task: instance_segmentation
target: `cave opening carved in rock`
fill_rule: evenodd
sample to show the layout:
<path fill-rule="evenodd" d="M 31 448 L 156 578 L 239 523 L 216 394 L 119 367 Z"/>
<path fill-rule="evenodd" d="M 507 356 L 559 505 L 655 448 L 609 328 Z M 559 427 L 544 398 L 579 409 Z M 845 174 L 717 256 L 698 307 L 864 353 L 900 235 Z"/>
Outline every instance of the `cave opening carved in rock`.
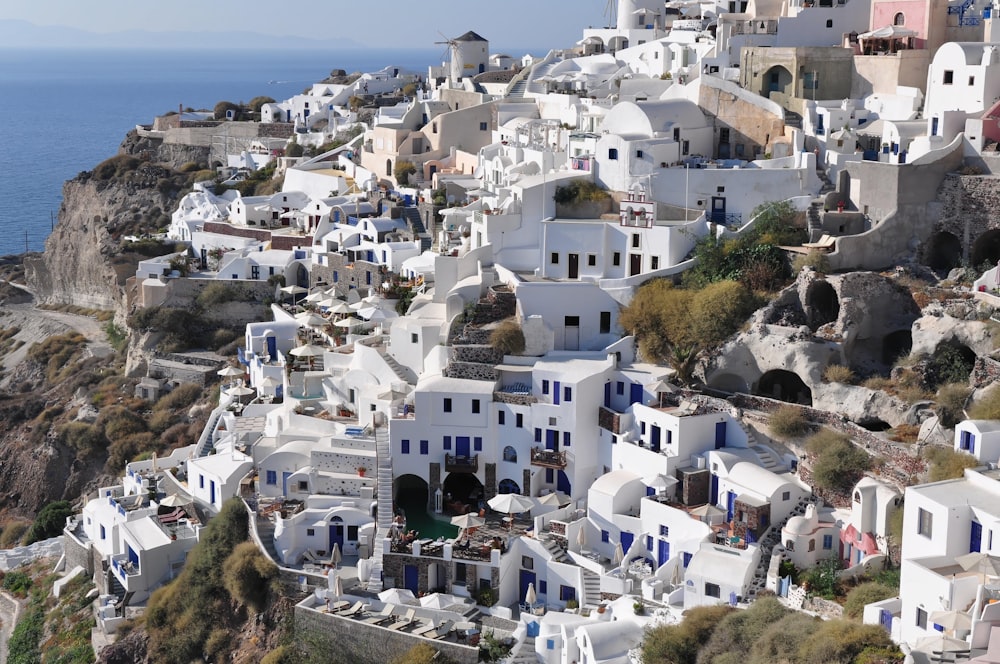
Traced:
<path fill-rule="evenodd" d="M 787 402 L 812 406 L 812 395 L 810 389 L 796 373 L 785 370 L 772 370 L 765 373 L 759 380 L 755 394 Z"/>

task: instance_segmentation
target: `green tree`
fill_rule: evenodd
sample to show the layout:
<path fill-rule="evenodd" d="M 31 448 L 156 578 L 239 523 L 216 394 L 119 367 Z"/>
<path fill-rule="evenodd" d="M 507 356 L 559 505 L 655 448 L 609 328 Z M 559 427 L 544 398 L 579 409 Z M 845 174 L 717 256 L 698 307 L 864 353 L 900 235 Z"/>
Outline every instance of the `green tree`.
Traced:
<path fill-rule="evenodd" d="M 397 160 L 394 167 L 394 176 L 400 186 L 408 185 L 410 176 L 417 172 L 417 167 L 413 162 L 406 160 Z"/>
<path fill-rule="evenodd" d="M 256 114 L 260 114 L 261 108 L 264 104 L 275 103 L 275 99 L 269 96 L 256 96 L 250 100 L 248 105 L 251 111 Z"/>
<path fill-rule="evenodd" d="M 813 481 L 818 488 L 840 491 L 846 491 L 852 488 L 871 465 L 871 457 L 863 450 L 852 444 L 848 436 L 824 428 L 809 438 L 806 443 L 807 451 L 814 456 L 812 467 Z"/>
<path fill-rule="evenodd" d="M 26 544 L 29 544 L 62 534 L 63 529 L 66 523 L 66 518 L 74 514 L 70 501 L 61 500 L 48 503 L 39 512 L 29 531 Z"/>
<path fill-rule="evenodd" d="M 234 119 L 240 119 L 241 107 L 237 104 L 227 101 L 220 101 L 214 106 L 213 113 L 214 120 L 223 120 L 227 118 L 227 115 L 231 110 L 234 114 Z"/>
<path fill-rule="evenodd" d="M 851 589 L 846 598 L 844 605 L 844 612 L 847 617 L 856 619 L 861 618 L 865 605 L 894 597 L 898 594 L 898 588 L 894 588 L 881 583 L 872 581 L 861 584 Z"/>

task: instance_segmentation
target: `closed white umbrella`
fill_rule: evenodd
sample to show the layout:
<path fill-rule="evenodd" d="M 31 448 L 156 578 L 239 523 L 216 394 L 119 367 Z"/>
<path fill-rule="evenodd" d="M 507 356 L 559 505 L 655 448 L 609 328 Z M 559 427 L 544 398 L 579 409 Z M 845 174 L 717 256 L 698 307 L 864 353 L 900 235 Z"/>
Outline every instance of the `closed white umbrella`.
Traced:
<path fill-rule="evenodd" d="M 587 541 L 585 527 L 581 527 L 578 532 L 577 539 L 577 543 L 582 551 L 586 547 Z"/>
<path fill-rule="evenodd" d="M 344 589 L 343 578 L 339 574 L 335 574 L 333 580 L 333 586 L 332 591 L 334 596 L 337 598 L 341 597 L 344 593 Z"/>
<path fill-rule="evenodd" d="M 331 551 L 330 564 L 335 567 L 338 567 L 342 559 L 342 555 L 339 544 L 335 542 Z"/>
<path fill-rule="evenodd" d="M 526 605 L 533 606 L 537 601 L 537 596 L 534 583 L 530 582 L 528 586 L 526 591 L 524 600 Z"/>
<path fill-rule="evenodd" d="M 620 541 L 616 545 L 613 554 L 612 562 L 615 567 L 620 566 L 624 559 L 624 553 L 622 545 Z"/>

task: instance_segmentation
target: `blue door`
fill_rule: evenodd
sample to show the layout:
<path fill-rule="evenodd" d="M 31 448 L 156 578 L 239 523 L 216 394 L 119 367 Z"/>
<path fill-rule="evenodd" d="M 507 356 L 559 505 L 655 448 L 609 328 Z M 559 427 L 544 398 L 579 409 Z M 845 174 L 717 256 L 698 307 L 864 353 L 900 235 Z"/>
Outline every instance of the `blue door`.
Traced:
<path fill-rule="evenodd" d="M 470 457 L 470 437 L 466 436 L 457 436 L 455 440 L 455 452 L 457 456 Z"/>
<path fill-rule="evenodd" d="M 731 521 L 734 516 L 734 507 L 736 496 L 735 492 L 729 491 L 727 494 L 727 521 Z"/>
<path fill-rule="evenodd" d="M 670 549 L 669 542 L 663 540 L 659 540 L 658 547 L 658 555 L 657 559 L 658 565 L 662 566 L 669 560 L 670 554 Z"/>
<path fill-rule="evenodd" d="M 139 560 L 137 552 L 129 545 L 127 545 L 127 549 L 128 561 L 132 563 L 137 569 L 139 565 Z"/>
<path fill-rule="evenodd" d="M 604 406 L 609 409 L 611 405 L 611 382 L 606 382 L 604 388 Z"/>
<path fill-rule="evenodd" d="M 711 478 L 710 491 L 710 504 L 714 505 L 718 505 L 718 477 L 713 474 Z"/>
<path fill-rule="evenodd" d="M 558 431 L 554 430 L 546 430 L 546 449 L 553 450 L 558 450 Z"/>
<path fill-rule="evenodd" d="M 416 565 L 404 565 L 404 587 L 412 592 L 415 596 L 418 595 L 418 581 L 419 577 L 418 568 Z"/>
<path fill-rule="evenodd" d="M 715 431 L 715 449 L 725 448 L 726 444 L 726 422 L 724 421 L 716 424 Z"/>
<path fill-rule="evenodd" d="M 634 539 L 634 534 L 630 532 L 626 531 L 621 531 L 620 539 L 622 547 L 623 553 L 627 554 L 633 543 Z"/>
<path fill-rule="evenodd" d="M 639 403 L 643 403 L 643 386 L 640 384 L 631 384 L 630 389 L 630 404 Z"/>
<path fill-rule="evenodd" d="M 561 394 L 561 388 L 560 381 L 555 381 L 553 387 L 553 402 L 556 406 L 560 404 Z"/>
<path fill-rule="evenodd" d="M 288 494 L 287 482 L 292 473 L 290 472 L 282 472 L 282 495 L 287 496 Z"/>
<path fill-rule="evenodd" d="M 266 339 L 267 347 L 267 351 L 272 361 L 277 359 L 276 338 L 272 336 L 268 336 Z"/>
<path fill-rule="evenodd" d="M 529 584 L 536 583 L 536 572 L 522 569 L 520 572 L 519 585 L 520 589 L 519 594 L 519 601 L 524 601 Z M 537 592 L 537 583 L 536 585 L 536 594 Z"/>
<path fill-rule="evenodd" d="M 215 504 L 216 489 L 216 485 L 213 479 L 210 483 L 210 503 Z"/>
<path fill-rule="evenodd" d="M 661 428 L 657 425 L 651 425 L 651 435 L 650 439 L 651 447 L 652 451 L 659 452 L 661 448 L 660 446 L 661 438 Z"/>
<path fill-rule="evenodd" d="M 557 490 L 561 491 L 568 495 L 572 495 L 571 484 L 568 477 L 564 471 L 560 470 L 557 477 Z"/>
<path fill-rule="evenodd" d="M 971 524 L 970 544 L 969 551 L 972 552 L 977 552 L 981 551 L 982 527 L 981 523 L 974 521 Z"/>
<path fill-rule="evenodd" d="M 334 544 L 338 544 L 342 552 L 343 549 L 344 541 L 344 529 L 342 523 L 331 523 L 329 527 L 329 543 L 328 550 L 332 551 Z"/>

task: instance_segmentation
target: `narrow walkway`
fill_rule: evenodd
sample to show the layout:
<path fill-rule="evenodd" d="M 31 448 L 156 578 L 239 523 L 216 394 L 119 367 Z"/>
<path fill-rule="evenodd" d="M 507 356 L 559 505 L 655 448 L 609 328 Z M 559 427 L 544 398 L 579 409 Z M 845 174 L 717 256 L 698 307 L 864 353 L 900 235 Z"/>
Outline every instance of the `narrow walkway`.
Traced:
<path fill-rule="evenodd" d="M 20 615 L 21 605 L 18 601 L 6 592 L 0 591 L 0 661 L 7 662 L 7 644 Z"/>

